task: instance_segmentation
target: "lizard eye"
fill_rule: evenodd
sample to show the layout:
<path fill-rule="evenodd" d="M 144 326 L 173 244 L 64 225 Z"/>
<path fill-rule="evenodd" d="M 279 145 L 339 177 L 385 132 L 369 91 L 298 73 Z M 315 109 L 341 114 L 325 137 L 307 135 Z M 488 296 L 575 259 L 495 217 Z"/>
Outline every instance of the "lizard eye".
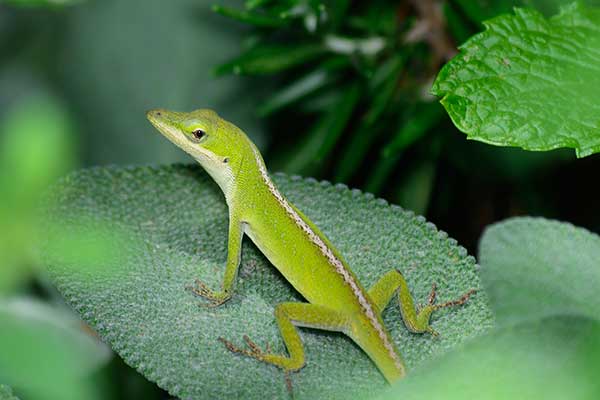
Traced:
<path fill-rule="evenodd" d="M 206 133 L 204 130 L 200 129 L 194 129 L 196 130 L 192 131 L 192 135 L 197 139 L 199 140 L 203 138 L 206 134 Z"/>

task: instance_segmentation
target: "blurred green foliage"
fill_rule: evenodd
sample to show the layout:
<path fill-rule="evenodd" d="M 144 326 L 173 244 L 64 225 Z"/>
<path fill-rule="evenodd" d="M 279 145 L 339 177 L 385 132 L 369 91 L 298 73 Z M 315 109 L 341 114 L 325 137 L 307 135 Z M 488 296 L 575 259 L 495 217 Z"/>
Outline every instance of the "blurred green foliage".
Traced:
<path fill-rule="evenodd" d="M 219 17 L 213 16 L 208 1 L 183 0 L 171 1 L 167 7 L 163 1 L 78 2 L 74 1 L 13 1 L 0 2 L 0 225 L 0 306 L 12 295 L 43 297 L 59 308 L 64 307 L 37 263 L 35 247 L 50 242 L 55 253 L 66 254 L 79 266 L 87 265 L 90 271 L 109 255 L 119 257 L 113 251 L 115 240 L 127 243 L 127 235 L 115 234 L 113 227 L 96 226 L 94 238 L 101 237 L 107 240 L 95 241 L 84 235 L 62 234 L 60 224 L 52 227 L 55 237 L 39 237 L 37 217 L 41 197 L 51 183 L 78 165 L 115 163 L 145 163 L 184 160 L 184 156 L 163 142 L 143 117 L 146 109 L 159 106 L 178 108 L 212 107 L 243 125 L 258 143 L 262 142 L 259 124 L 246 110 L 251 98 L 231 102 L 231 89 L 241 87 L 233 78 L 215 82 L 209 74 L 215 63 L 231 54 L 239 30 L 215 23 Z M 4 315 L 0 329 L 11 327 L 1 339 L 22 362 L 21 378 L 32 379 L 26 369 L 39 372 L 38 389 L 51 382 L 45 398 L 92 398 L 93 393 L 84 396 L 57 392 L 51 390 L 79 391 L 76 381 L 89 372 L 71 369 L 69 358 L 79 352 L 65 336 L 62 359 L 54 350 L 40 351 L 38 356 L 48 361 L 38 365 L 37 371 L 29 367 L 27 350 L 46 346 L 49 329 L 44 325 L 27 325 L 13 315 Z M 112 362 L 107 373 L 114 382 L 122 382 L 113 395 L 125 398 L 159 398 L 165 394 L 117 360 Z M 33 386 L 29 388 L 17 379 L 20 371 L 2 362 L 0 366 L 0 382 L 13 384 L 15 391 L 26 399 L 42 398 Z M 22 331 L 13 330 L 15 324 L 25 324 Z M 58 325 L 65 322 L 50 313 Z M 45 370 L 49 380 L 41 380 Z M 87 354 L 79 354 L 79 360 L 85 359 Z M 101 398 L 114 397 L 105 393 Z"/>
<path fill-rule="evenodd" d="M 8 384 L 27 400 L 61 399 L 70 400 L 103 398 L 96 383 L 83 379 L 107 361 L 110 351 L 82 329 L 83 325 L 60 304 L 52 306 L 27 298 L 11 300 L 8 295 L 22 292 L 33 276 L 44 277 L 45 273 L 40 267 L 37 250 L 41 241 L 49 239 L 40 236 L 39 208 L 42 196 L 53 182 L 77 165 L 76 140 L 73 121 L 60 100 L 46 93 L 39 93 L 20 97 L 3 110 L 3 117 L 0 123 L 0 230 L 0 382 Z M 66 252 L 76 254 L 80 247 L 71 245 Z"/>
<path fill-rule="evenodd" d="M 385 399 L 458 399 L 473 398 L 495 400 L 521 398 L 534 400 L 563 399 L 597 399 L 600 395 L 600 385 L 596 372 L 600 363 L 600 306 L 595 292 L 600 282 L 598 260 L 600 253 L 600 237 L 570 224 L 538 218 L 522 217 L 495 224 L 487 229 L 481 240 L 479 258 L 482 268 L 482 279 L 497 321 L 495 329 L 451 352 L 418 368 L 404 383 L 391 390 Z"/>
<path fill-rule="evenodd" d="M 600 229 L 595 189 L 598 156 L 578 161 L 566 151 L 538 154 L 466 142 L 428 91 L 441 65 L 456 51 L 456 46 L 483 29 L 481 21 L 512 11 L 513 6 L 533 6 L 547 16 L 556 14 L 561 0 L 531 0 L 359 1 L 267 0 L 229 1 L 210 8 L 214 0 L 118 0 L 112 1 L 0 0 L 0 373 L 0 397 L 9 395 L 8 383 L 22 399 L 57 397 L 166 399 L 168 395 L 114 357 L 109 363 L 86 326 L 74 323 L 40 266 L 35 249 L 41 244 L 93 274 L 113 272 L 98 268 L 105 260 L 116 266 L 123 254 L 114 254 L 115 241 L 129 241 L 130 232 L 83 220 L 75 214 L 70 221 L 94 227 L 90 234 L 67 230 L 59 224 L 49 228 L 63 240 L 39 236 L 37 217 L 41 196 L 55 179 L 80 165 L 158 163 L 187 160 L 179 150 L 165 142 L 144 119 L 144 110 L 158 106 L 186 110 L 209 106 L 244 129 L 263 150 L 270 168 L 350 183 L 425 215 L 473 251 L 484 227 L 497 220 L 518 214 L 538 214 L 567 220 L 596 231 Z M 565 385 L 579 381 L 580 394 L 593 393 L 586 373 L 598 368 L 596 323 L 562 316 L 500 329 L 463 349 L 457 349 L 438 364 L 421 370 L 399 390 L 423 395 L 452 398 L 465 388 L 497 398 L 504 394 L 561 395 Z M 513 234 L 533 247 L 515 259 L 506 256 L 516 249 L 509 240 L 486 235 L 488 260 L 484 268 L 524 261 L 517 290 L 505 283 L 515 277 L 498 275 L 488 289 L 493 296 L 520 290 L 511 305 L 510 316 L 536 314 L 539 310 L 526 301 L 529 293 L 546 293 L 553 285 L 539 285 L 545 272 L 525 269 L 533 263 L 528 254 L 555 246 L 556 241 L 532 241 L 526 236 L 536 229 L 524 229 Z M 580 268 L 556 255 L 548 264 L 573 270 L 572 282 L 581 282 Z M 486 375 L 481 363 L 506 374 Z M 565 361 L 572 367 L 568 371 L 552 369 Z M 576 287 L 562 287 L 568 295 L 580 293 Z M 29 306 L 14 308 L 16 295 Z M 591 258 L 586 276 L 596 276 Z M 560 228 L 541 234 L 551 240 Z M 498 375 L 515 385 L 500 386 Z M 543 377 L 551 377 L 553 383 L 543 387 Z M 431 376 L 445 384 L 431 385 Z"/>
<path fill-rule="evenodd" d="M 37 265 L 34 256 L 38 228 L 36 216 L 36 210 L 40 196 L 52 182 L 76 166 L 76 150 L 72 121 L 60 103 L 54 98 L 42 94 L 21 99 L 4 111 L 4 117 L 0 123 L 0 199 L 0 219 L 2 226 L 0 233 L 0 293 L 8 291 L 25 282 L 31 272 L 29 268 Z"/>
<path fill-rule="evenodd" d="M 249 133 L 262 150 L 271 169 L 347 182 L 429 215 L 473 250 L 477 236 L 464 231 L 464 222 L 455 221 L 452 211 L 466 202 L 466 190 L 455 182 L 472 181 L 466 186 L 487 190 L 490 185 L 510 194 L 516 208 L 570 219 L 590 227 L 600 226 L 600 218 L 584 219 L 561 205 L 568 200 L 546 195 L 540 181 L 564 168 L 571 156 L 560 152 L 543 158 L 513 149 L 490 149 L 485 146 L 466 145 L 435 100 L 427 94 L 430 83 L 444 61 L 425 34 L 407 41 L 409 34 L 430 25 L 448 39 L 449 56 L 455 46 L 482 29 L 481 20 L 510 11 L 516 5 L 536 6 L 548 14 L 556 13 L 558 1 L 443 1 L 441 20 L 431 20 L 412 1 L 324 2 L 321 12 L 317 2 L 247 2 L 248 10 L 231 1 L 213 8 L 236 22 L 212 13 L 209 0 L 175 0 L 167 7 L 158 0 L 143 1 L 88 2 L 71 7 L 50 10 L 0 6 L 0 84 L 0 106 L 3 93 L 17 93 L 39 84 L 50 87 L 61 95 L 79 127 L 82 164 L 173 162 L 188 159 L 154 132 L 143 118 L 144 110 L 158 106 L 180 109 L 212 107 Z M 250 63 L 260 70 L 262 53 L 268 55 L 269 68 L 286 68 L 279 73 L 262 76 L 213 78 L 209 72 L 224 61 L 231 73 L 240 62 L 239 45 L 254 56 Z M 475 225 L 468 232 L 480 232 L 486 221 L 468 218 Z M 526 186 L 514 186 L 525 175 L 532 177 Z M 501 198 L 489 192 L 490 198 L 500 202 Z M 493 209 L 503 209 L 502 204 L 490 204 Z M 126 20 L 113 17 L 117 15 L 130 15 Z M 422 167 L 424 157 L 430 167 Z"/>
<path fill-rule="evenodd" d="M 538 321 L 530 321 L 514 326 L 502 327 L 463 346 L 419 368 L 401 384 L 392 389 L 388 395 L 381 396 L 380 400 L 419 400 L 436 399 L 457 400 L 461 399 L 504 400 L 518 399 L 539 400 L 591 400 L 600 397 L 600 387 L 595 372 L 600 364 L 600 325 L 598 321 L 563 316 L 559 318 L 549 318 Z"/>
<path fill-rule="evenodd" d="M 81 322 L 69 312 L 40 302 L 28 299 L 3 300 L 0 304 L 0 381 L 7 383 L 25 399 L 40 400 L 63 399 L 67 400 L 94 399 L 102 399 L 106 393 L 97 379 L 93 381 L 90 374 L 107 362 L 111 354 L 107 347 L 81 329 Z"/>
<path fill-rule="evenodd" d="M 14 394 L 12 390 L 9 386 L 1 384 L 0 385 L 0 399 L 5 400 L 19 400 Z"/>
<path fill-rule="evenodd" d="M 9 5 L 23 7 L 56 7 L 67 6 L 77 4 L 86 0 L 0 0 L 0 4 L 4 3 Z"/>
<path fill-rule="evenodd" d="M 325 1 L 246 2 L 243 8 L 215 6 L 215 12 L 251 28 L 238 55 L 216 69 L 217 74 L 229 73 L 242 75 L 275 86 L 269 94 L 257 97 L 255 111 L 267 121 L 272 140 L 265 157 L 272 169 L 349 183 L 448 223 L 449 228 L 453 227 L 452 209 L 463 206 L 466 199 L 462 185 L 447 182 L 463 182 L 474 177 L 473 187 L 491 184 L 516 192 L 517 207 L 532 207 L 535 214 L 546 197 L 531 182 L 531 177 L 549 176 L 571 158 L 567 153 L 559 152 L 543 157 L 513 149 L 488 149 L 481 146 L 463 145 L 443 109 L 428 91 L 442 64 L 456 53 L 456 46 L 483 28 L 482 21 L 504 13 L 512 13 L 515 6 L 533 6 L 552 16 L 566 1 L 527 0 L 523 1 L 494 0 L 476 1 L 377 1 L 368 2 Z M 528 176 L 531 190 L 512 185 Z M 542 210 L 559 212 L 552 200 Z M 597 227 L 600 218 L 585 221 Z M 457 218 L 455 230 L 465 231 Z M 473 248 L 476 240 L 468 239 L 468 245 Z"/>
<path fill-rule="evenodd" d="M 442 61 L 453 51 L 445 37 L 442 54 L 428 53 L 421 36 L 412 40 L 421 17 L 408 3 L 378 1 L 369 3 L 290 1 L 284 2 L 246 3 L 246 10 L 240 11 L 224 7 L 214 7 L 216 12 L 254 27 L 253 34 L 247 42 L 242 54 L 216 69 L 217 74 L 230 73 L 248 75 L 279 74 L 277 84 L 280 88 L 256 106 L 262 117 L 272 116 L 283 121 L 274 129 L 283 133 L 277 142 L 289 142 L 273 156 L 275 166 L 288 172 L 332 178 L 337 181 L 348 181 L 360 173 L 371 163 L 378 165 L 366 179 L 369 190 L 380 193 L 393 172 L 402 151 L 421 138 L 443 118 L 438 105 L 432 106 L 434 99 L 426 94 L 427 87 Z M 299 124 L 285 123 L 293 118 L 306 120 Z"/>
<path fill-rule="evenodd" d="M 588 318 L 600 321 L 600 300 L 596 297 L 597 289 L 600 285 L 600 270 L 598 262 L 600 258 L 600 236 L 567 223 L 546 220 L 541 218 L 521 217 L 510 219 L 493 225 L 487 229 L 481 239 L 479 251 L 479 260 L 485 268 L 481 274 L 499 325 L 510 325 L 525 321 L 560 315 L 568 315 Z"/>

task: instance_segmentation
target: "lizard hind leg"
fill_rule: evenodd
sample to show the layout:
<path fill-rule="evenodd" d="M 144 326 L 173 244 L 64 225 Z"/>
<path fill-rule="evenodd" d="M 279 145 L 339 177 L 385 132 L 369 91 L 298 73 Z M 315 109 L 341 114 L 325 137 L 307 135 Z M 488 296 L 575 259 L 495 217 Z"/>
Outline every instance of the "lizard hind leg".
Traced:
<path fill-rule="evenodd" d="M 417 325 L 419 330 L 414 332 L 427 332 L 434 336 L 439 336 L 438 332 L 431 327 L 429 323 L 432 313 L 443 308 L 458 306 L 465 304 L 468 300 L 477 290 L 473 289 L 470 290 L 459 298 L 440 304 L 435 304 L 436 294 L 436 286 L 435 282 L 432 286 L 431 292 L 428 300 L 428 304 L 419 311 L 416 316 L 417 320 L 416 326 Z"/>
<path fill-rule="evenodd" d="M 240 348 L 224 338 L 218 338 L 230 351 L 248 356 L 283 369 L 286 374 L 299 370 L 305 365 L 305 357 L 304 348 L 297 327 L 307 327 L 335 331 L 345 331 L 350 327 L 350 323 L 344 314 L 323 306 L 307 303 L 290 303 L 278 304 L 275 309 L 275 315 L 281 335 L 288 352 L 289 356 L 272 353 L 269 347 L 263 350 L 245 334 L 243 338 L 246 343 L 246 348 Z"/>
<path fill-rule="evenodd" d="M 406 281 L 400 271 L 396 270 L 392 270 L 387 273 L 369 289 L 369 294 L 381 314 L 385 307 L 391 300 L 393 296 L 397 293 L 398 302 L 404 323 L 411 332 L 418 333 L 422 333 L 426 332 L 438 337 L 438 333 L 430 326 L 429 322 L 432 314 L 439 309 L 449 307 L 462 305 L 467 302 L 470 296 L 475 293 L 474 289 L 469 291 L 458 299 L 439 304 L 435 304 L 436 296 L 436 286 L 434 282 L 426 305 L 422 307 L 416 307 Z"/>

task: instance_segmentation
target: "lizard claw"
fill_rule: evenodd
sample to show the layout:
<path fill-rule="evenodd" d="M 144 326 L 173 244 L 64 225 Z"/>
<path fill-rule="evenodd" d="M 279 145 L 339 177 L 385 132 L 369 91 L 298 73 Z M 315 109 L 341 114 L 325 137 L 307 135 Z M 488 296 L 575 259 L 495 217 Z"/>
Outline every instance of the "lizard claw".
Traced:
<path fill-rule="evenodd" d="M 266 352 L 262 350 L 259 346 L 246 335 L 242 335 L 248 349 L 239 348 L 229 341 L 221 337 L 218 338 L 226 347 L 229 351 L 251 357 L 260 361 L 271 363 L 268 359 L 272 354 L 271 351 L 271 347 L 268 341 L 266 345 Z M 290 374 L 294 370 L 284 369 L 286 386 L 290 394 L 294 399 Z"/>
<path fill-rule="evenodd" d="M 261 348 L 246 335 L 244 335 L 243 338 L 247 345 L 249 349 L 240 348 L 235 345 L 231 342 L 221 337 L 217 339 L 222 342 L 226 347 L 226 348 L 232 352 L 241 354 L 260 360 L 262 360 L 265 353 Z M 271 346 L 267 346 L 268 349 Z"/>
<path fill-rule="evenodd" d="M 254 342 L 246 335 L 244 335 L 243 338 L 246 343 L 251 350 L 252 353 L 259 355 L 263 354 L 263 352 L 258 345 Z"/>
<path fill-rule="evenodd" d="M 434 305 L 435 303 L 436 298 L 437 284 L 434 282 L 432 285 L 429 297 L 428 298 L 428 305 Z"/>
<path fill-rule="evenodd" d="M 439 338 L 440 337 L 439 333 L 429 326 L 426 331 L 430 334 L 431 334 L 431 336 L 435 338 Z"/>

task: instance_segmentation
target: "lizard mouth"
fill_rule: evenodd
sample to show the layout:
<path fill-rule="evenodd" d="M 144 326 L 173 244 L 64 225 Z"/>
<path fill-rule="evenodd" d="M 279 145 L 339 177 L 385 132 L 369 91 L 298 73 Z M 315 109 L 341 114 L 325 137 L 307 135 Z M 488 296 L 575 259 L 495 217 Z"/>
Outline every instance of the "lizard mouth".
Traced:
<path fill-rule="evenodd" d="M 151 110 L 146 113 L 146 117 L 157 130 L 164 136 L 172 142 L 186 151 L 188 151 L 189 143 L 182 131 L 178 127 L 178 115 L 179 113 L 162 109 L 154 109 L 156 110 Z"/>
<path fill-rule="evenodd" d="M 151 123 L 163 136 L 200 162 L 204 164 L 202 161 L 218 163 L 218 158 L 198 144 L 192 142 L 181 129 L 179 123 L 184 117 L 183 113 L 175 112 L 163 109 L 147 110 L 146 117 Z"/>

